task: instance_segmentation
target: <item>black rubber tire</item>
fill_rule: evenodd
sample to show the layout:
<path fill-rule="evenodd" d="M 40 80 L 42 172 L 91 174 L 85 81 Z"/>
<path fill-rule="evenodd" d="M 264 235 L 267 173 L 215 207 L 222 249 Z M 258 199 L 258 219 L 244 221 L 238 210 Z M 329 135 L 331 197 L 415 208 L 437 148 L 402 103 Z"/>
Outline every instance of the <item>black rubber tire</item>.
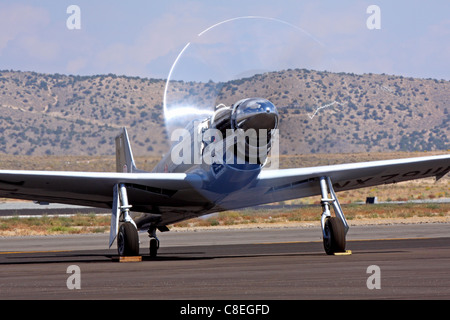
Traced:
<path fill-rule="evenodd" d="M 153 238 L 151 238 L 150 241 L 149 250 L 149 254 L 151 258 L 155 258 L 157 256 L 157 252 L 159 248 L 159 241 L 157 239 Z"/>
<path fill-rule="evenodd" d="M 129 222 L 124 222 L 126 223 L 121 224 L 117 238 L 118 255 L 123 256 L 139 256 L 139 239 L 137 230 L 133 224 Z"/>
<path fill-rule="evenodd" d="M 328 235 L 328 239 L 324 238 L 323 240 L 323 244 L 325 251 L 328 255 L 332 255 L 337 252 L 345 252 L 346 242 L 345 227 L 341 220 L 335 217 L 331 217 L 326 219 L 325 224 L 325 231 Z"/>

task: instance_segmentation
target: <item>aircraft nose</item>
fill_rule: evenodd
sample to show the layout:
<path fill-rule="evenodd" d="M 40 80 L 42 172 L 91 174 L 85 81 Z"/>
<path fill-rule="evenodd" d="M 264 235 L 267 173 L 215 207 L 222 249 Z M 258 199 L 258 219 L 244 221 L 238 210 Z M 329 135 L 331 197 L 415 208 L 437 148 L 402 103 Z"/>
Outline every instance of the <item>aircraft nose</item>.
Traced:
<path fill-rule="evenodd" d="M 232 119 L 232 125 L 234 129 L 244 129 L 242 130 L 253 129 L 257 130 L 264 129 L 269 130 L 276 129 L 278 125 L 278 113 L 275 105 L 266 99 L 254 98 L 245 99 L 238 102 L 234 105 L 231 117 Z"/>

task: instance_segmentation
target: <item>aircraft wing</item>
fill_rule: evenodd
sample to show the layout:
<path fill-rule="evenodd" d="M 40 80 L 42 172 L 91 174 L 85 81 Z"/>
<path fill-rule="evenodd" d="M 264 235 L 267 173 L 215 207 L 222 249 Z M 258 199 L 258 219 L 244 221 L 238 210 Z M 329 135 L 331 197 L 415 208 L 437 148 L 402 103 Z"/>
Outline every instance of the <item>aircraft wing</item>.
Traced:
<path fill-rule="evenodd" d="M 202 183 L 198 176 L 181 173 L 108 173 L 81 172 L 45 171 L 0 170 L 0 197 L 71 204 L 104 208 L 111 208 L 113 200 L 113 189 L 115 184 L 124 183 L 130 186 L 130 196 L 139 208 L 140 203 L 150 203 L 155 204 L 166 203 L 175 193 L 196 190 Z M 201 202 L 205 201 L 191 192 L 189 199 L 191 203 Z M 176 205 L 182 205 L 185 201 L 176 197 L 171 201 Z M 140 208 L 144 212 L 147 208 Z"/>
<path fill-rule="evenodd" d="M 320 177 L 329 177 L 336 192 L 404 181 L 430 177 L 440 178 L 450 171 L 450 154 L 449 155 L 435 156 L 389 160 L 354 163 L 324 166 L 292 169 L 270 170 L 262 171 L 253 186 L 242 195 L 225 199 L 219 206 L 229 209 L 293 199 L 321 194 L 319 181 Z"/>
<path fill-rule="evenodd" d="M 203 181 L 199 175 L 182 173 L 108 173 L 0 170 L 0 197 L 80 205 L 111 209 L 113 205 L 113 192 L 115 184 L 122 183 L 127 185 L 129 201 L 133 206 L 133 211 L 167 213 L 163 216 L 162 225 L 208 213 L 251 206 L 316 195 L 320 195 L 319 178 L 330 177 L 335 192 L 434 176 L 438 179 L 450 171 L 450 155 L 438 156 L 366 162 L 304 168 L 262 171 L 253 183 L 242 190 L 225 195 L 214 201 L 202 192 Z"/>

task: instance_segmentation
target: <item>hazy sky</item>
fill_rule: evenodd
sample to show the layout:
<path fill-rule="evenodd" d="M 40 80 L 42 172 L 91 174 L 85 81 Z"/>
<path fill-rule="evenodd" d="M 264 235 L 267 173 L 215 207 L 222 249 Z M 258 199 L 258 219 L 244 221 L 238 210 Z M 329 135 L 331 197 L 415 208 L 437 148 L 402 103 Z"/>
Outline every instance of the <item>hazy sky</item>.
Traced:
<path fill-rule="evenodd" d="M 172 65 L 180 52 L 188 42 L 198 41 L 198 34 L 212 26 L 237 17 L 256 16 L 275 19 L 290 31 L 301 29 L 323 46 L 323 52 L 316 53 L 313 49 L 303 49 L 311 56 L 320 56 L 326 51 L 332 58 L 336 71 L 360 73 L 382 73 L 425 78 L 450 79 L 450 0 L 423 1 L 419 0 L 373 1 L 350 0 L 340 1 L 272 1 L 260 0 L 194 1 L 184 0 L 160 1 L 138 0 L 132 1 L 90 0 L 42 0 L 36 1 L 14 0 L 0 0 L 0 70 L 8 69 L 41 72 L 86 75 L 111 73 L 152 78 L 167 78 Z M 232 45 L 244 40 L 261 52 L 277 54 L 277 59 L 292 63 L 291 68 L 310 68 L 307 58 L 299 62 L 292 58 L 299 49 L 291 44 L 296 41 L 295 32 L 285 38 L 269 32 L 257 39 L 257 31 L 244 32 L 237 20 L 223 25 L 224 29 L 216 28 L 208 34 L 224 40 L 230 53 L 223 58 L 224 66 L 233 64 L 236 52 L 244 51 L 245 45 Z M 374 14 L 365 12 L 370 5 L 377 5 L 380 9 L 380 29 L 368 29 L 366 22 Z M 66 13 L 69 5 L 76 5 L 80 8 L 79 20 L 72 20 L 74 12 Z M 80 21 L 80 29 L 68 29 L 67 23 L 68 18 L 72 23 Z M 203 45 L 208 46 L 208 60 L 213 54 L 212 42 Z M 240 36 L 231 33 L 240 31 Z M 200 71 L 205 65 L 197 67 Z"/>

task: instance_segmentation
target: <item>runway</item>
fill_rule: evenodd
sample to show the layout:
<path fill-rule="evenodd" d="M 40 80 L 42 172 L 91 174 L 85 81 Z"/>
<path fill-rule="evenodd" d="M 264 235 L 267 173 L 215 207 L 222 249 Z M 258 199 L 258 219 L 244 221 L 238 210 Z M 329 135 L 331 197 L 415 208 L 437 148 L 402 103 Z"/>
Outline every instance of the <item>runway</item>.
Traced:
<path fill-rule="evenodd" d="M 106 249 L 108 235 L 92 235 L 4 238 L 0 239 L 1 244 L 0 261 L 0 299 L 111 299 L 214 300 L 239 300 L 362 299 L 450 299 L 450 225 L 445 223 L 419 225 L 371 226 L 351 227 L 346 248 L 352 251 L 352 256 L 327 256 L 323 251 L 318 228 L 286 228 L 160 233 L 161 246 L 156 259 L 152 260 L 146 256 L 148 243 L 145 234 L 141 234 L 141 251 L 143 262 L 112 263 L 116 248 Z M 70 265 L 79 266 L 79 289 L 68 289 L 67 282 L 72 273 L 67 272 Z M 381 288 L 368 288 L 375 281 Z M 378 266 L 378 272 L 371 271 L 370 266 Z"/>

